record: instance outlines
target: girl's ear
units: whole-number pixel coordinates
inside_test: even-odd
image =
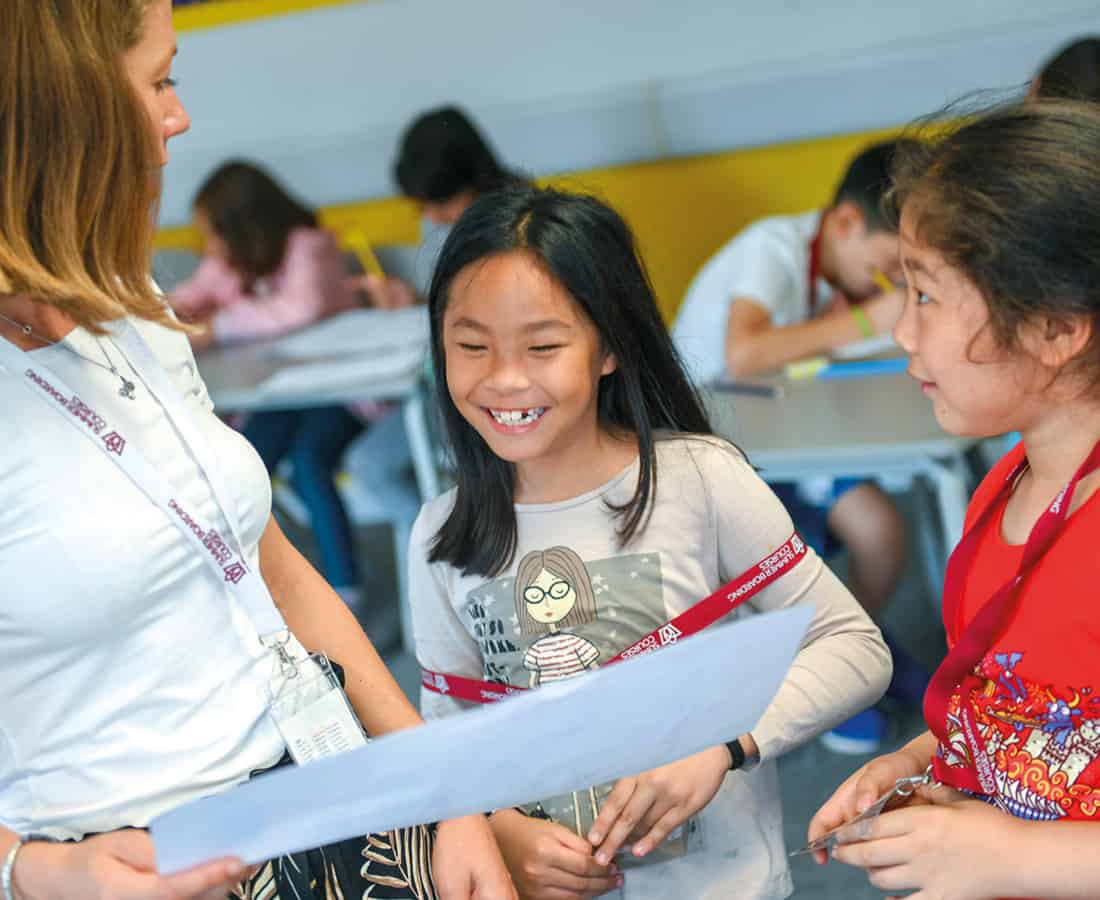
[[[1045,367],[1053,371],[1058,371],[1081,354],[1091,342],[1093,328],[1091,321],[1086,316],[1074,316],[1063,318],[1044,317],[1024,327],[1021,337],[1021,341],[1027,351]]]
[[[600,374],[603,376],[609,375],[616,371],[618,367],[617,358],[614,353],[605,350]]]

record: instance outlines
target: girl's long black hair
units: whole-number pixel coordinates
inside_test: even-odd
[[[516,551],[517,527],[514,506],[514,465],[496,456],[476,430],[464,419],[449,396],[442,325],[452,282],[466,266],[496,254],[522,250],[533,255],[581,307],[597,329],[604,346],[617,359],[617,368],[599,382],[597,409],[600,427],[634,434],[639,446],[639,476],[633,497],[621,507],[614,507],[620,544],[625,545],[646,522],[657,481],[656,432],[712,434],[708,417],[671,341],[628,226],[616,212],[593,197],[524,185],[509,186],[482,196],[459,219],[442,248],[429,291],[432,352],[438,398],[443,422],[457,468],[457,495],[451,513],[435,535],[429,560],[446,562],[467,574],[495,575],[510,565]]]

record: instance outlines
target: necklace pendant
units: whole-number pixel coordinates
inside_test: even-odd
[[[135,399],[135,384],[131,381],[121,377],[122,384],[118,392],[120,396],[131,400]]]

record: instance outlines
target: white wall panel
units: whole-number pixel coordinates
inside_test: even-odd
[[[925,0],[920,4],[881,0],[769,0],[751,3],[746,0],[553,0],[374,0],[181,35],[177,71],[194,130],[173,142],[162,210],[164,224],[186,222],[191,195],[207,171],[229,156],[260,158],[314,205],[392,194],[390,167],[397,137],[413,114],[430,106],[457,101],[473,112],[507,161],[538,175],[663,156],[708,152],[897,124],[934,110],[960,94],[983,88],[1007,90],[1024,85],[1041,59],[1063,41],[1084,32],[1100,32],[1100,9],[1094,0]]]

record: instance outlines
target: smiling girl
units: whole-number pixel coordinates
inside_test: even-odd
[[[626,225],[612,210],[592,198],[521,186],[486,195],[461,217],[444,247],[430,293],[433,356],[444,421],[457,465],[457,488],[425,506],[412,532],[410,584],[418,658],[426,673],[422,707],[428,717],[457,713],[470,704],[436,692],[453,675],[477,680],[482,691],[580,675],[656,631],[664,642],[680,637],[669,621],[730,580],[796,539],[788,514],[737,449],[716,437],[673,349]],[[802,560],[731,615],[813,603],[817,614],[792,670],[772,705],[752,733],[655,770],[623,778],[602,791],[602,810],[580,828],[580,809],[534,805],[538,818],[511,809],[495,812],[490,821],[522,897],[579,899],[618,889],[628,898],[786,897],[792,888],[784,851],[774,758],[878,699],[889,677],[888,656],[877,629],[843,586],[810,550]],[[676,853],[652,853],[675,828],[688,836]],[[633,867],[625,878],[612,859],[629,842]],[[591,727],[615,727],[613,709]],[[625,741],[645,723],[621,723]],[[536,772],[546,760],[522,759],[516,761]]]

